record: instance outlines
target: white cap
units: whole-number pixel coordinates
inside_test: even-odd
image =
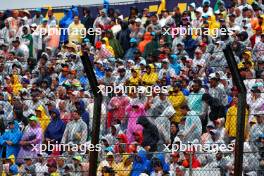
[[[134,61],[130,59],[131,60],[126,61],[129,63],[133,64],[134,66],[135,62]]]
[[[141,23],[141,19],[140,18],[136,18],[135,21],[135,22],[140,23]]]
[[[123,15],[121,15],[117,17],[119,18],[117,19],[123,20],[123,18],[124,20]]]
[[[162,60],[162,63],[169,63],[169,62],[168,58],[166,58]]]
[[[37,27],[37,25],[38,24],[34,23],[29,26],[31,27]]]
[[[196,6],[194,2],[189,5],[190,6],[194,8],[196,8]]]
[[[215,73],[211,73],[209,76],[209,79],[216,78],[216,74]]]
[[[145,66],[146,66],[146,61],[145,60],[141,60],[140,63],[141,64]]]
[[[99,61],[96,61],[96,63],[103,65],[103,63],[100,59]]]

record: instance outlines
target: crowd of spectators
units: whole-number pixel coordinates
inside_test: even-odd
[[[176,6],[172,12],[164,9],[160,13],[150,12],[148,8],[140,9],[132,6],[128,17],[123,16],[118,9],[99,8],[95,19],[87,7],[79,14],[75,7],[65,10],[65,16],[60,20],[55,18],[51,9],[44,16],[43,9],[0,11],[0,142],[1,170],[3,175],[35,175],[70,176],[89,175],[89,150],[84,154],[75,150],[74,146],[89,143],[92,137],[93,95],[81,59],[84,51],[92,64],[98,83],[102,86],[115,86],[116,92],[103,92],[103,99],[100,132],[100,146],[97,175],[138,176],[187,175],[192,168],[195,175],[234,175],[234,150],[216,151],[211,146],[206,150],[199,150],[193,147],[180,151],[171,151],[181,144],[217,145],[230,146],[234,149],[237,135],[238,88],[233,84],[232,77],[223,50],[227,45],[231,46],[239,71],[247,90],[247,102],[245,124],[243,174],[248,175],[263,175],[264,163],[264,81],[264,6],[256,0],[253,4],[231,2],[227,7],[224,1],[217,1],[217,4],[210,4],[210,0],[205,0],[200,4],[190,3],[185,11],[181,12],[180,8]],[[70,145],[65,151],[55,149],[43,152],[38,146],[58,143]],[[165,92],[147,92],[148,88],[167,87]],[[202,30],[192,33],[175,33],[176,29],[180,31],[194,28]],[[86,35],[80,32],[84,29],[98,31],[93,35]],[[123,87],[133,86],[138,89],[123,91]],[[59,33],[64,29],[68,29],[67,33]]]

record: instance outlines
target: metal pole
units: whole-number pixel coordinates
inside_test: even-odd
[[[245,118],[246,98],[246,94],[247,92],[243,81],[241,77],[234,57],[233,52],[230,46],[231,45],[227,45],[225,49],[223,51],[232,75],[233,82],[237,87],[239,92],[238,94],[238,98],[237,119],[237,130],[235,148],[235,160],[234,167],[235,165],[234,174],[236,176],[242,176],[243,166],[243,158],[244,138]]]
[[[92,129],[92,137],[91,142],[94,146],[99,143],[100,124],[101,114],[102,95],[99,91],[98,84],[94,71],[93,66],[88,56],[88,53],[86,52],[85,51],[81,57],[82,62],[84,67],[84,71],[85,71],[91,87],[94,97],[94,103]],[[89,174],[90,176],[94,176],[96,175],[97,167],[98,151],[94,150],[95,151],[90,151],[89,164],[90,165],[89,170]]]
[[[193,172],[192,169],[192,161],[193,163],[192,158],[192,152],[190,152],[190,156],[189,167],[189,176],[190,176],[194,175],[191,173]]]

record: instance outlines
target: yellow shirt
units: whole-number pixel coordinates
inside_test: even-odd
[[[80,23],[79,24],[75,24],[74,22],[70,24],[69,27],[69,42],[73,43],[75,42],[82,43],[82,39],[84,38],[86,33],[85,33],[86,31],[84,25]]]

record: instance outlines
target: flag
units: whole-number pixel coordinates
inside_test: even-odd
[[[166,10],[166,0],[161,0],[161,3],[158,9],[157,14],[160,14],[162,10]]]
[[[108,10],[110,5],[109,0],[103,0],[104,8]]]

